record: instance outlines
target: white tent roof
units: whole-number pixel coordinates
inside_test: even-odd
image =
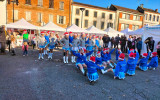
[[[88,31],[83,29],[79,27],[74,24],[72,24],[72,25],[66,28],[68,32],[71,31],[71,32],[75,32],[82,33],[83,32],[88,33]]]
[[[127,34],[127,33],[133,31],[128,28],[126,29],[121,31],[122,33]]]
[[[116,37],[119,33],[120,36],[125,34],[120,32],[119,32],[115,30],[110,27],[107,29],[103,31],[107,32],[107,34],[111,37]]]
[[[88,32],[89,33],[102,34],[106,34],[106,32],[99,29],[94,26],[89,27],[88,29],[86,29]]]
[[[51,30],[56,31],[61,31],[65,32],[67,30],[51,22],[50,22],[48,23],[39,29],[42,30],[48,30],[53,31]]]
[[[127,35],[143,35],[144,31],[144,26],[143,28],[133,31],[127,33]]]
[[[8,24],[6,26],[7,28],[11,28],[24,29],[34,29],[32,30],[38,29],[38,27],[34,25],[33,25],[28,22],[23,18],[18,21],[14,23]]]

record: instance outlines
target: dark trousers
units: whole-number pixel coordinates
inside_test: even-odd
[[[113,48],[114,44],[115,43],[111,43],[111,48]]]
[[[108,44],[110,43],[104,43],[103,46],[104,48],[108,48]]]
[[[160,51],[157,51],[158,56],[160,59]]]
[[[114,46],[114,48],[118,48],[118,44],[120,43],[115,43]]]
[[[23,52],[23,55],[27,55],[28,53],[27,49],[26,51],[25,49]]]
[[[10,48],[11,40],[7,40],[7,45],[10,53]]]
[[[33,44],[33,50],[35,48],[36,44]]]
[[[121,45],[121,50],[124,54],[125,50],[125,45]]]
[[[141,49],[138,49],[138,52],[140,56],[141,54]]]
[[[6,42],[0,42],[1,46],[1,53],[5,53],[5,48]]]

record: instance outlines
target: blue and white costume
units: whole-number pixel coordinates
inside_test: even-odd
[[[63,46],[62,49],[68,51],[70,50],[69,45],[69,39],[67,38],[62,38],[60,41],[60,42]]]
[[[147,66],[149,68],[157,68],[158,66],[158,57],[156,55],[154,58],[153,56],[150,62]]]
[[[87,50],[90,51],[92,51],[94,44],[93,40],[91,39],[89,39],[88,42]]]

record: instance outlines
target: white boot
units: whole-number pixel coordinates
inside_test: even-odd
[[[43,54],[45,55],[45,49]]]
[[[47,50],[45,50],[45,54],[47,54],[48,56]]]
[[[81,69],[80,69],[83,75],[85,74],[85,70],[83,68]]]
[[[63,58],[63,62],[66,63],[65,56]]]
[[[41,58],[44,59],[43,54],[44,56],[43,52]]]
[[[53,53],[50,53],[50,59],[52,59],[52,57]]]
[[[68,56],[66,56],[66,63],[68,63]]]
[[[71,60],[72,64],[74,61],[73,60],[73,56],[71,56]]]
[[[102,74],[104,74],[108,72],[108,70],[101,69]]]
[[[51,53],[48,54],[48,60],[50,57]]]
[[[39,52],[39,56],[38,58],[40,61],[41,57],[41,54]]]
[[[76,57],[74,55],[73,57],[73,61],[75,64],[76,60],[75,62]]]

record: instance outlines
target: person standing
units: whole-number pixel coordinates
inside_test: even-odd
[[[23,33],[23,42],[28,42],[29,34],[28,35],[27,30],[24,30]]]
[[[105,34],[102,39],[103,41],[103,47],[106,48],[108,44],[107,41],[107,35]]]
[[[127,46],[129,49],[129,50],[132,49],[132,36],[130,35],[128,39]]]
[[[114,48],[118,48],[119,43],[120,39],[119,34],[115,37],[115,44]]]
[[[149,48],[151,51],[152,53],[154,49],[155,40],[154,42],[153,37],[151,37],[149,43],[148,44]]]
[[[140,37],[137,42],[137,45],[136,46],[139,54],[141,54],[142,46],[142,39]]]
[[[121,51],[124,53],[125,52],[126,40],[125,36],[122,36],[120,42],[121,40]]]
[[[114,42],[114,37],[112,37],[111,40],[111,48],[113,48]]]
[[[5,29],[5,26],[3,24],[2,27],[0,30],[0,44],[1,50],[1,54],[5,54],[5,50],[6,38],[7,33]]]
[[[160,41],[159,41],[156,47],[158,56],[160,59]]]
[[[11,46],[10,48],[11,42],[11,34],[12,36],[11,30],[8,30],[8,35],[6,37],[6,43],[9,51],[10,53],[10,50]]]

